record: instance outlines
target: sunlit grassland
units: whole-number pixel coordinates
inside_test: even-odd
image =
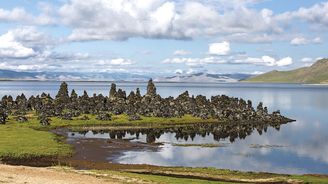
[[[10,124],[0,126],[0,158],[26,159],[27,158],[50,157],[57,157],[66,156],[71,154],[71,150],[70,146],[60,141],[58,137],[50,132],[42,131],[35,130],[31,128],[17,124],[9,123]]]

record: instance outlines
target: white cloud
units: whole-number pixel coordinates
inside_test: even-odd
[[[287,66],[293,64],[293,61],[291,57],[285,57],[287,58],[283,58],[277,61],[276,60],[276,65],[279,66]]]
[[[246,64],[255,65],[272,66],[276,66],[280,67],[287,66],[293,64],[293,60],[291,57],[287,57],[279,59],[276,59],[270,56],[263,56],[259,58],[255,57],[251,57],[239,58],[235,56],[231,56],[231,57],[225,59],[217,56],[210,56],[212,57],[196,58],[169,58],[162,61],[162,63],[169,64],[184,64],[188,66],[199,66],[211,64]]]
[[[134,61],[128,59],[120,58],[114,58],[116,59],[106,60],[100,60],[96,63],[99,65],[111,65],[118,66],[131,65],[135,63]]]
[[[219,34],[268,31],[271,32],[281,32],[282,30],[275,22],[273,12],[267,9],[259,11],[247,8],[245,4],[255,2],[253,1],[243,1],[247,3],[234,2],[228,10],[219,11],[214,3],[207,3],[203,1],[176,1],[154,0],[141,1],[139,0],[92,0],[86,1],[70,0],[60,8],[59,13],[62,19],[62,23],[74,29],[69,37],[73,41],[94,40],[118,40],[127,39],[133,37],[156,38],[183,39],[188,39],[200,36],[211,36]]]
[[[178,56],[182,56],[191,54],[191,52],[186,50],[176,50],[173,54],[173,55]]]
[[[302,7],[295,11],[291,11],[280,14],[275,17],[276,20],[280,22],[284,22],[288,24],[295,19],[304,21],[308,23],[319,30],[319,31],[326,30],[328,27],[328,13],[327,15],[328,9],[328,2],[322,2],[320,3],[314,4],[314,5],[308,8],[304,7]]]
[[[322,43],[322,41],[320,37],[316,37],[312,39],[308,39],[304,37],[300,36],[301,37],[296,37],[290,41],[290,44],[295,46],[304,45],[310,44],[312,43],[317,44]]]
[[[300,45],[304,45],[308,43],[308,41],[303,37],[298,37],[294,38],[293,40],[291,40],[290,44],[293,45],[297,45],[295,46]]]
[[[292,58],[290,57],[286,57],[279,60],[276,59],[270,56],[262,56],[261,58],[249,57],[248,57],[245,59],[232,61],[232,63],[241,64],[252,64],[257,65],[274,66],[279,66],[279,67],[291,65],[293,62]]]
[[[307,21],[316,25],[323,26],[328,26],[328,13],[327,15],[328,9],[328,2],[321,2],[323,3],[318,3],[309,8],[301,8],[297,11],[291,13],[292,18],[293,17],[302,19]]]
[[[214,43],[210,44],[209,47],[209,54],[214,55],[227,55],[230,51],[230,43],[225,41],[224,42]]]
[[[205,65],[208,64],[222,64],[227,62],[226,60],[218,58],[219,57],[206,57],[202,58],[170,58],[166,59],[161,63],[170,64],[185,64],[189,66]]]
[[[23,63],[6,62],[0,62],[0,68],[3,69],[19,71],[30,71],[28,70],[38,71],[46,69],[51,69],[51,67],[49,65],[44,63],[45,64],[35,63],[36,64],[31,63],[27,63],[21,64]]]
[[[305,57],[306,58],[302,58],[301,61],[302,62],[306,63],[311,62],[313,62],[313,58]]]
[[[50,13],[49,8],[47,12],[46,9],[42,8],[41,9],[41,14],[37,16],[35,16],[27,12],[26,11],[25,9],[21,8],[15,8],[11,10],[7,10],[3,9],[0,8],[0,22],[18,22],[27,25],[44,25],[55,24],[55,22],[54,17],[49,14]]]
[[[16,39],[14,32],[10,31],[5,34],[0,36],[0,57],[3,58],[26,58],[31,57],[36,55],[35,51],[31,48],[28,48],[18,41]]]

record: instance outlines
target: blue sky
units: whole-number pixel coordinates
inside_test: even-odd
[[[167,76],[179,73],[187,74],[199,72],[218,73],[260,73],[275,70],[287,70],[310,65],[318,59],[327,57],[328,1],[312,0],[193,0],[184,1],[180,0],[90,0],[86,1],[72,0],[13,0],[0,2],[0,68],[21,71],[104,72],[120,72]]]

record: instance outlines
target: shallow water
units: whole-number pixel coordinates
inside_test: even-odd
[[[261,101],[268,107],[269,111],[280,109],[283,115],[298,120],[295,122],[281,126],[279,131],[273,128],[268,128],[267,132],[260,135],[256,130],[244,139],[237,139],[231,144],[229,138],[220,140],[220,143],[230,143],[225,147],[206,148],[200,147],[185,147],[175,146],[169,143],[217,143],[211,134],[205,137],[197,136],[193,140],[175,139],[175,133],[165,133],[158,138],[155,142],[167,142],[161,149],[154,151],[128,151],[114,161],[120,163],[149,164],[171,166],[214,167],[240,170],[273,172],[284,173],[328,173],[328,86],[317,86],[286,84],[199,84],[173,83],[161,83],[156,85],[158,93],[164,97],[171,96],[176,96],[186,90],[191,94],[202,94],[208,96],[222,94],[249,99],[255,104]],[[14,82],[0,82],[0,96],[10,94],[14,96],[23,92],[28,96],[38,94],[44,91],[53,95],[55,94],[59,86],[59,82]],[[98,93],[108,94],[110,84],[105,82],[70,82],[68,87],[76,89],[80,95],[85,88],[89,94]],[[118,83],[118,87],[128,91],[133,90],[137,87],[140,87],[142,93],[145,93],[146,83]],[[252,148],[253,144],[258,145],[278,145],[278,147],[272,147]],[[145,141],[145,135],[140,137],[140,141]],[[103,138],[109,138],[109,135],[103,134]],[[94,137],[90,131],[87,136]]]

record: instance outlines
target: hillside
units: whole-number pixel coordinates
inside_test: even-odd
[[[309,67],[305,67],[289,71],[278,71],[276,70],[250,78],[246,80],[243,81],[248,82],[262,82],[283,83],[306,83],[317,84],[328,83],[328,59],[323,59],[319,60],[311,66]]]

